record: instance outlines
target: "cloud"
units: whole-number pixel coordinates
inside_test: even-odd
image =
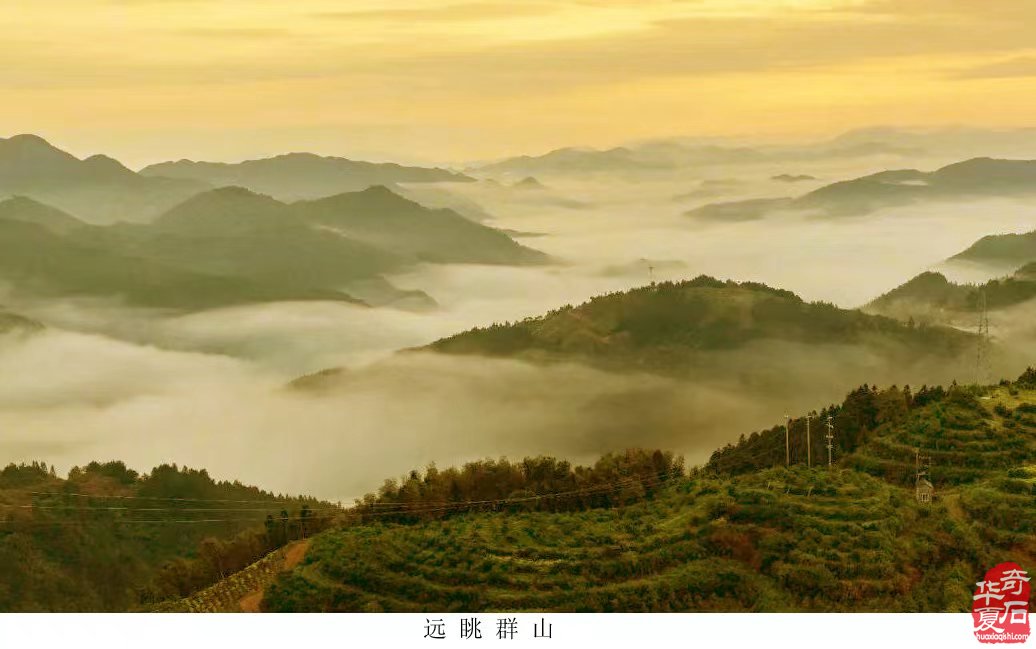
[[[1036,77],[1036,56],[1024,56],[964,69],[953,74],[951,78],[960,79],[1000,79],[1026,77]]]
[[[428,21],[457,22],[494,20],[519,17],[548,15],[557,11],[558,5],[554,4],[530,2],[520,3],[481,3],[444,4],[440,6],[419,8],[399,8],[368,10],[351,10],[322,12],[314,14],[316,18],[349,21],[374,21],[397,22]]]
[[[222,27],[217,28],[207,27],[192,28],[176,30],[176,33],[191,37],[195,37],[211,39],[259,39],[264,40],[292,35],[292,30],[281,28],[244,28]]]

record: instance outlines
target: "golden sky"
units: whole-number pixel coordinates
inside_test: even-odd
[[[233,160],[292,150],[401,161],[457,161],[543,151],[565,145],[606,146],[643,138],[672,135],[731,135],[813,139],[868,125],[1031,127],[1036,106],[1036,2],[1028,0],[399,0],[388,2],[333,0],[0,0],[0,136],[32,131],[77,154],[106,152],[134,165],[170,158]]]

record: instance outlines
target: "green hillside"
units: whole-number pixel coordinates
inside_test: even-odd
[[[364,520],[317,535],[302,563],[266,589],[263,608],[272,611],[844,611],[970,611],[971,585],[989,566],[1008,559],[1028,563],[1036,556],[1036,376],[1030,369],[1017,383],[989,389],[878,390],[864,386],[850,395],[845,404],[822,411],[836,417],[839,444],[831,469],[814,455],[814,468],[804,466],[801,427],[792,430],[800,451],[785,468],[783,426],[754,435],[717,452],[710,463],[687,476],[640,469],[615,487],[613,496],[579,502],[523,495],[552,491],[521,491],[501,504],[465,505],[466,497],[447,498],[457,505],[432,507],[441,473],[415,473],[359,504]],[[914,443],[932,454],[936,500],[930,506],[916,502],[913,492]],[[485,469],[477,474],[489,485],[507,479]],[[445,482],[457,485],[465,470]]]
[[[565,307],[538,318],[474,329],[434,342],[428,349],[448,354],[474,354],[548,360],[579,360],[608,367],[645,369],[685,374],[694,371],[703,354],[738,350],[763,340],[813,345],[859,345],[884,355],[905,357],[928,354],[951,357],[972,344],[969,334],[942,328],[911,328],[889,318],[874,316],[821,303],[808,303],[788,291],[750,282],[721,281],[704,276],[692,280],[675,283],[667,282],[598,297],[576,307]]]
[[[300,525],[308,526],[310,533],[326,526],[328,506],[307,498],[285,498],[234,482],[216,482],[206,472],[163,465],[141,476],[120,462],[95,463],[73,469],[64,480],[44,464],[10,465],[0,471],[0,611],[125,611],[154,601],[190,594],[243,567],[302,533]],[[272,523],[265,523],[267,514],[274,517]]]

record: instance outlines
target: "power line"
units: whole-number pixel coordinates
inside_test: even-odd
[[[130,507],[110,507],[86,505],[76,506],[57,506],[29,504],[25,505],[15,505],[0,503],[0,507],[40,510],[104,511],[158,512],[163,511],[188,512],[267,512],[276,511],[283,508],[274,507],[264,508],[170,508]],[[306,511],[344,511],[345,508],[331,507],[329,508],[309,509]]]
[[[253,517],[251,518],[187,519],[135,519],[113,518],[101,520],[88,521],[98,523],[139,524],[149,523],[162,524],[197,524],[235,522],[245,522],[262,523],[270,519]],[[85,521],[75,520],[50,520],[33,519],[29,520],[0,520],[0,524],[29,525],[80,525]],[[339,516],[326,516],[313,516],[289,518],[272,518],[275,523],[294,522],[304,522],[314,520],[328,520]]]
[[[112,518],[105,521],[94,520],[90,522],[134,523],[181,523],[188,524],[230,522],[264,522],[271,519],[275,522],[291,522],[326,519],[355,514],[364,517],[397,516],[407,514],[435,513],[466,509],[478,506],[508,504],[579,495],[595,495],[618,491],[637,484],[650,487],[659,485],[681,474],[680,468],[659,474],[650,474],[643,476],[630,476],[614,482],[601,484],[565,492],[555,492],[522,497],[515,497],[474,501],[451,501],[404,503],[380,503],[360,504],[350,508],[334,508],[306,511],[335,511],[333,515],[314,515],[285,518],[269,514],[264,518],[172,519],[134,519]],[[167,508],[119,508],[86,506],[76,507],[54,507],[27,505],[2,505],[6,507],[32,510],[54,509],[84,511],[128,511],[133,512],[148,511],[152,512],[167,511],[182,513],[188,511],[199,513],[215,511],[274,511],[267,509]],[[0,523],[25,524],[81,524],[83,521],[53,521],[33,520],[21,521],[9,520]],[[378,505],[396,508],[392,511],[363,511],[369,507]]]
[[[3,491],[26,493],[33,496],[89,498],[98,499],[147,500],[178,502],[202,502],[225,503],[238,503],[242,504],[257,503],[303,504],[307,502],[320,502],[319,499],[300,497],[296,499],[284,500],[262,499],[245,500],[168,497],[144,496],[112,495],[103,495],[65,492],[40,492],[21,489],[11,489]]]

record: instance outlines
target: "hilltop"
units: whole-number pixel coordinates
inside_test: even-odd
[[[1036,558],[1036,375],[1030,370],[1015,383],[993,388],[876,389],[863,385],[840,404],[811,415],[833,417],[836,432],[835,466],[825,467],[821,435],[814,435],[813,468],[804,466],[804,420],[794,420],[792,466],[784,467],[784,426],[757,433],[717,451],[708,465],[684,474],[660,454],[630,452],[602,460],[597,466],[616,467],[610,482],[582,468],[582,481],[565,483],[572,469],[548,458],[528,459],[516,465],[476,463],[459,470],[416,472],[357,503],[361,519],[314,537],[304,561],[267,588],[262,608],[272,611],[766,611],[938,612],[970,610],[972,582],[1005,556],[1024,563]],[[934,504],[917,503],[913,491],[915,447],[931,454],[936,497]],[[517,490],[511,498],[473,506],[466,491],[508,485]],[[528,484],[534,476],[559,475],[559,482]],[[425,503],[456,502],[454,507]]]
[[[943,328],[914,329],[888,318],[842,309],[829,304],[806,302],[791,292],[752,282],[721,281],[704,275],[691,281],[660,283],[624,292],[596,297],[581,305],[564,307],[539,317],[473,329],[432,343],[427,349],[441,353],[525,358],[532,360],[579,360],[612,368],[635,368],[683,374],[690,373],[705,354],[735,351],[765,341],[816,346],[833,345],[859,345],[883,354],[900,345],[913,348],[915,353],[952,356],[971,343],[969,335]]]

